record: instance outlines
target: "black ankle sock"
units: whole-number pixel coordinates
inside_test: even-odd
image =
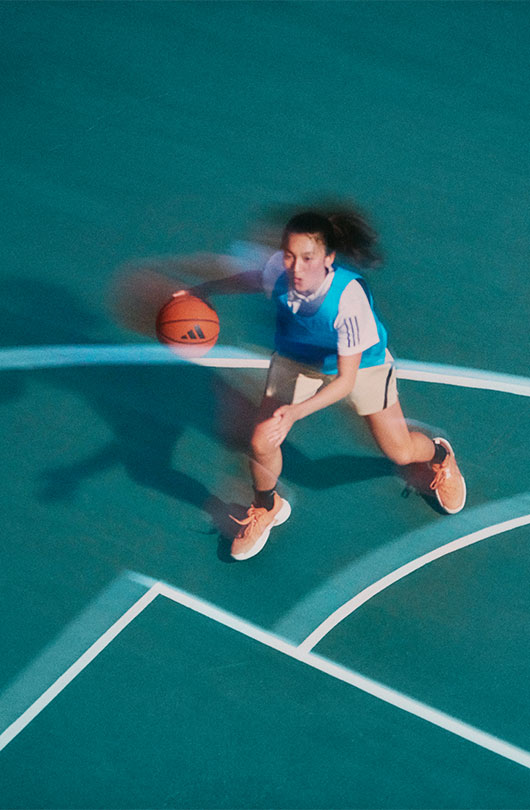
[[[265,508],[269,511],[273,509],[274,503],[274,497],[275,489],[261,491],[254,488],[255,497],[254,498],[254,505],[261,508]]]
[[[440,464],[444,461],[448,454],[447,450],[442,444],[437,442],[433,442],[435,447],[435,452],[434,456],[431,461],[431,463]]]

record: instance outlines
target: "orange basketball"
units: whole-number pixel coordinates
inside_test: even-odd
[[[207,353],[216,343],[220,329],[218,316],[214,309],[203,300],[184,291],[175,294],[162,308],[158,314],[156,322],[157,338],[163,343],[172,347],[176,353],[186,358],[199,357]]]

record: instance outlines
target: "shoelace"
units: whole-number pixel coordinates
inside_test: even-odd
[[[430,485],[430,489],[435,490],[444,482],[449,475],[449,470],[447,464],[441,464],[436,472],[433,480]]]
[[[238,524],[243,526],[249,524],[252,522],[256,522],[260,516],[259,512],[267,511],[262,508],[256,507],[253,505],[251,505],[247,513],[247,517],[242,520],[237,519],[234,515],[230,515],[230,518],[234,520]]]

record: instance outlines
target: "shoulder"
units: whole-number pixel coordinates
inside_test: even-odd
[[[358,288],[362,284],[363,280],[359,273],[353,267],[339,265],[334,266],[335,286],[343,290],[350,286],[352,290]]]
[[[358,276],[349,280],[341,292],[339,306],[340,311],[357,314],[363,311],[372,309],[371,299],[365,282],[362,277]]]
[[[349,298],[359,298],[366,295],[366,283],[358,271],[351,267],[337,266],[335,269],[335,275],[342,290],[342,294]]]

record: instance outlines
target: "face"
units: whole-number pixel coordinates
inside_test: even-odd
[[[310,234],[290,234],[284,246],[284,265],[288,273],[292,287],[298,292],[305,293],[311,293],[317,290],[324,280],[335,259],[335,253],[327,254],[325,245]]]

